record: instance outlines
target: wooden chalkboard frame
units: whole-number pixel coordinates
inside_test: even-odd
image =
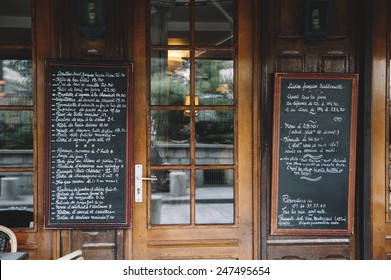
[[[65,60],[47,59],[45,62],[45,79],[46,109],[45,114],[46,124],[46,148],[44,156],[45,160],[44,170],[45,174],[44,191],[45,228],[50,229],[73,229],[122,228],[128,228],[131,224],[131,217],[132,201],[131,196],[133,185],[133,174],[132,170],[133,162],[133,80],[133,62],[97,61],[81,61]],[[121,181],[126,183],[120,185],[121,198],[124,193],[124,200],[115,202],[121,205],[114,207],[123,207],[123,211],[118,219],[114,221],[95,219],[91,215],[91,221],[79,221],[75,219],[70,219],[63,222],[58,220],[51,221],[51,207],[55,205],[55,201],[51,198],[52,192],[52,169],[55,163],[51,162],[52,146],[52,113],[57,104],[53,101],[53,97],[57,94],[53,87],[54,80],[52,78],[54,71],[61,72],[84,71],[96,78],[95,74],[107,72],[106,77],[111,77],[109,73],[119,73],[120,77],[116,83],[120,85],[121,92],[127,95],[121,99],[123,108],[120,114],[126,114],[125,124],[121,128],[122,138],[126,138],[125,151],[120,154],[126,153],[122,157],[126,158],[125,166],[120,167],[122,176]]]
[[[348,236],[353,234],[354,226],[354,210],[355,190],[356,146],[356,138],[358,82],[358,75],[354,74],[336,74],[314,73],[275,73],[274,80],[274,102],[273,125],[273,140],[272,163],[271,210],[271,221],[270,234],[278,236],[286,235],[297,236],[321,236]],[[287,82],[292,81],[297,84],[316,82],[322,83],[351,82],[351,90],[343,94],[350,94],[350,122],[349,126],[350,130],[350,136],[349,143],[345,143],[350,147],[347,161],[349,165],[347,170],[348,176],[347,180],[348,184],[341,187],[347,188],[347,213],[344,213],[347,220],[342,228],[331,226],[324,226],[320,227],[311,225],[311,227],[297,226],[301,223],[291,225],[289,221],[287,226],[282,222],[283,226],[279,226],[279,213],[284,213],[282,206],[279,206],[279,198],[283,199],[280,193],[281,186],[279,180],[279,173],[281,161],[280,159],[281,131],[282,125],[280,117],[281,111],[285,109],[281,103],[282,95],[286,93],[282,86],[283,81]],[[294,218],[298,220],[303,218]]]

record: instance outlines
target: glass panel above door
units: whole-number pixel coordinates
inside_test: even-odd
[[[233,36],[234,32],[233,29],[234,23],[233,14],[233,0],[205,0],[203,1],[196,1],[195,23],[196,41],[196,45],[228,46],[233,45]]]
[[[150,0],[150,40],[152,45],[164,45],[173,44],[178,45],[189,44],[190,36],[190,14],[189,1],[166,0],[164,1]],[[170,40],[174,39],[175,43],[170,42]]]

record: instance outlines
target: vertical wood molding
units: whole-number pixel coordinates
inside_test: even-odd
[[[46,129],[45,114],[45,59],[51,57],[53,50],[53,31],[52,26],[53,18],[53,1],[49,0],[34,0],[33,2],[33,49],[34,81],[35,101],[36,115],[35,119],[36,141],[34,145],[35,150],[36,176],[35,181],[36,183],[35,210],[37,214],[37,234],[33,233],[29,234],[29,239],[35,239],[39,248],[38,252],[30,253],[30,259],[50,259],[57,256],[59,248],[58,243],[58,236],[55,232],[45,230],[44,225],[44,180],[43,163],[45,159],[43,151],[46,149],[45,130]]]
[[[147,137],[146,126],[145,124],[147,120],[140,117],[145,116],[147,97],[147,55],[146,44],[147,40],[146,31],[147,26],[146,19],[146,1],[142,0],[143,1],[133,1],[132,17],[133,15],[132,25],[138,28],[133,28],[132,35],[132,49],[131,54],[134,65],[134,109],[135,123],[144,124],[135,126],[134,131],[134,135],[137,135],[134,140],[134,147],[138,147],[134,152],[134,161],[139,164],[146,166],[146,149]],[[146,212],[141,204],[133,203],[133,207],[132,211],[133,215],[132,224],[132,240],[130,241],[132,244],[131,259],[147,259],[147,247],[142,245],[146,243],[147,237],[143,234],[134,233],[135,228],[147,229],[147,216]],[[145,190],[144,194],[143,201],[147,199]],[[132,166],[132,172],[134,169]]]
[[[386,191],[387,187],[386,182],[386,138],[386,115],[387,80],[388,28],[388,0],[374,0],[373,33],[373,58],[372,67],[373,71],[372,76],[372,118],[371,125],[372,129],[371,162],[371,209],[372,231],[372,259],[385,259],[385,242],[385,211]]]
[[[242,189],[238,201],[240,211],[247,214],[241,215],[239,229],[243,239],[240,248],[241,252],[239,255],[245,259],[253,259],[253,231],[254,225],[252,216],[246,213],[252,213],[254,205],[251,203],[254,191],[252,166],[254,161],[252,136],[253,134],[253,84],[254,74],[253,55],[254,51],[253,46],[254,41],[253,34],[253,22],[252,18],[253,4],[253,0],[241,0],[236,2],[238,3],[238,63],[237,74],[238,72],[237,107],[237,124],[241,131],[238,135],[238,149],[237,153],[238,161],[238,170],[237,187]]]

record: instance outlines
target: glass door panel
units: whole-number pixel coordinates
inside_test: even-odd
[[[204,169],[202,170],[196,170],[195,177],[196,183],[196,224],[234,224],[234,173],[232,169],[224,170],[226,169]]]
[[[225,164],[234,164],[234,111],[228,110],[201,110],[197,112],[196,123],[196,143],[195,160],[196,164],[220,165]]]
[[[151,105],[183,105],[185,101],[185,96],[190,94],[190,80],[189,73],[190,75],[189,50],[151,50],[151,61],[150,65],[151,71],[150,89],[151,97]]]
[[[233,53],[229,51],[206,51],[196,50],[195,69],[195,85],[196,99],[199,103],[195,105],[233,105],[235,102],[234,79],[234,68]]]
[[[233,29],[234,25],[234,18],[233,14],[234,10],[233,0],[206,0],[202,1],[196,1],[196,9],[195,13],[196,21],[195,29],[196,33],[196,45],[206,45],[227,46],[233,45],[234,31]]]
[[[189,179],[190,181],[189,171],[179,170],[154,170],[152,173],[158,180],[152,183],[151,206],[151,224],[154,225],[164,224],[168,225],[179,224],[190,224],[190,190]]]
[[[234,224],[235,190],[234,178],[237,171],[235,164],[235,134],[236,102],[234,64],[236,51],[233,38],[234,30],[233,1],[197,1],[191,0],[177,1],[156,1],[150,0],[149,83],[150,87],[149,120],[149,174],[155,175],[157,180],[153,182],[150,194],[149,221],[152,226],[177,224],[193,226],[205,224]],[[217,180],[210,179],[213,173]],[[224,214],[219,212],[218,209],[224,209]]]
[[[186,165],[190,163],[190,136],[191,132],[190,127],[190,119],[185,116],[186,111],[180,110],[153,110],[151,113],[151,135],[150,139],[151,145],[151,154],[150,161],[152,165],[172,165],[179,164]]]
[[[177,44],[182,44],[185,42],[189,42],[190,36],[190,9],[187,1],[168,1],[150,0],[150,44],[155,45],[166,45],[175,37]]]

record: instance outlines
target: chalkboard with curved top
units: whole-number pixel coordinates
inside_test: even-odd
[[[356,144],[357,98],[358,75],[354,74],[294,73],[275,73],[273,132],[272,186],[271,211],[271,235],[351,235],[354,227],[354,199]]]
[[[47,127],[46,136],[47,142],[45,174],[45,228],[109,228],[130,227],[130,221],[131,199],[130,199],[132,176],[130,170],[132,162],[133,117],[132,112],[132,78],[133,68],[132,63],[124,62],[110,62],[46,60],[46,113]]]

